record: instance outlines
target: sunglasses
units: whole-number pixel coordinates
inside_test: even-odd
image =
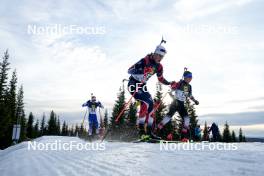
[[[158,55],[162,60],[164,56],[164,55],[158,54]]]

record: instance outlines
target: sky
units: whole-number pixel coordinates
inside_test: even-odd
[[[264,83],[264,49],[264,16],[263,12],[264,2],[260,0],[171,0],[165,1],[157,0],[123,1],[119,0],[77,1],[63,0],[54,1],[12,0],[2,0],[0,8],[0,50],[1,56],[7,48],[10,54],[11,67],[17,71],[19,84],[24,86],[25,107],[27,113],[32,112],[39,119],[44,112],[47,116],[52,109],[63,119],[71,123],[80,123],[86,110],[80,106],[90,98],[90,94],[94,93],[110,112],[124,78],[128,78],[127,69],[137,61],[153,51],[163,36],[167,42],[164,46],[168,52],[162,62],[164,69],[164,77],[170,81],[177,81],[181,79],[184,67],[193,72],[192,86],[194,95],[201,103],[196,108],[200,124],[216,122],[221,126],[227,121],[236,130],[242,127],[248,136],[264,136],[264,95],[263,91]],[[154,75],[148,83],[149,91],[154,96],[157,79]],[[166,96],[165,101],[169,104],[171,99]],[[168,86],[163,86],[164,91],[168,90]],[[125,97],[129,97],[128,91]]]

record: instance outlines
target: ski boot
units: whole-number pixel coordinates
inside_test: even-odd
[[[161,140],[161,137],[160,137],[153,133],[152,128],[153,127],[147,127],[147,134],[151,137],[149,138],[154,139]]]
[[[181,132],[181,138],[182,136],[181,141],[182,142],[189,142],[188,135],[188,129],[184,128],[183,128]]]
[[[141,141],[148,141],[150,138],[150,136],[145,133],[144,124],[139,124],[138,129],[139,127],[139,132],[138,132],[140,140]]]

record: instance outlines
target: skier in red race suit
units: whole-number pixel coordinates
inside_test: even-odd
[[[150,93],[149,93],[147,89],[146,84],[149,78],[155,74],[157,75],[158,79],[162,84],[167,85],[171,85],[176,83],[174,81],[170,82],[166,80],[163,76],[163,67],[160,63],[164,56],[165,56],[166,52],[165,48],[160,44],[156,48],[154,52],[154,53],[149,54],[144,58],[140,60],[135,64],[128,69],[128,73],[131,75],[129,79],[128,85],[128,89],[132,96],[134,94],[134,98],[140,102],[140,110],[138,122],[139,130],[139,134],[140,136],[146,134],[153,138],[158,138],[152,131],[153,118],[152,115],[154,112],[154,105],[153,100]],[[144,128],[145,122],[147,125],[147,129],[145,132]]]

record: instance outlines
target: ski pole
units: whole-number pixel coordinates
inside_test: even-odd
[[[164,99],[168,93],[168,90],[162,98],[158,105],[154,108],[154,112],[158,109]]]
[[[84,123],[85,118],[88,110],[88,107],[85,112],[85,114],[82,121],[81,125],[85,124]]]
[[[154,107],[153,113],[153,115],[156,111],[160,106],[162,102],[168,93],[168,91],[167,91],[160,101],[157,106]],[[155,122],[156,124],[156,118],[153,120],[155,121],[154,124],[154,129],[156,127]],[[155,117],[155,116],[154,115],[154,117]]]
[[[125,105],[115,120],[116,124],[118,122],[121,116],[124,112],[128,105],[132,100],[133,97],[134,99],[134,97],[137,92],[136,90],[138,90],[137,88],[133,93],[129,100]],[[147,75],[146,71],[144,74],[144,79],[140,82],[139,86],[141,86],[145,81],[146,77],[147,78],[146,74]]]
[[[133,97],[134,97],[137,92],[136,90],[138,90],[137,88],[132,95],[129,100],[125,105],[121,111],[118,115],[116,119],[115,118],[115,122],[116,124],[119,120],[121,116],[124,112],[128,105],[131,101]],[[147,77],[147,73],[145,71],[144,73],[144,79],[140,82],[140,86],[143,84]],[[110,131],[110,127],[102,138],[101,141],[102,143]]]
[[[126,103],[121,111],[115,120],[116,124],[118,122],[121,116],[124,112],[128,105],[132,100],[133,97],[135,96],[136,92],[135,90],[134,92],[127,103]]]

